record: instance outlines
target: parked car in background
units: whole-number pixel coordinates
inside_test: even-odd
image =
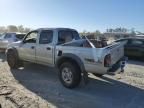
[[[126,38],[117,40],[114,42],[124,42],[125,40],[126,43],[124,47],[125,56],[131,57],[135,57],[142,58],[143,60],[144,56],[144,38],[140,38],[137,37],[133,38]]]
[[[5,33],[1,35],[0,38],[0,50],[5,50],[10,43],[11,45],[11,43],[19,41],[23,39],[25,35],[26,34],[18,33]]]

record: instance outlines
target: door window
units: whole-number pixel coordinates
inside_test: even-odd
[[[61,30],[60,32],[59,30],[58,39],[58,44],[63,44],[67,42],[69,42],[73,40],[77,40],[80,39],[79,34],[75,31],[65,30]]]
[[[143,41],[139,40],[132,40],[131,43],[133,45],[143,45]]]
[[[36,43],[38,32],[36,31],[32,31],[34,32],[30,32],[26,37],[24,40],[24,43]]]
[[[48,44],[52,42],[53,36],[53,31],[47,30],[43,30],[45,31],[42,31],[40,35],[39,44]]]

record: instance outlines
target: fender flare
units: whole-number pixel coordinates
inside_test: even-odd
[[[62,59],[67,58],[69,58],[73,60],[77,63],[80,68],[84,82],[86,85],[88,82],[88,73],[85,69],[84,65],[81,59],[77,56],[73,54],[69,53],[66,53],[62,54],[60,57],[59,55],[56,61],[56,67],[58,68],[60,64]]]
[[[5,53],[7,57],[8,50],[9,52],[10,50],[14,52],[15,53],[17,57],[19,57],[18,54],[18,52],[16,48],[12,47],[11,47],[7,49]]]
[[[80,68],[81,72],[84,72],[85,70],[84,64],[83,63],[81,59],[77,56],[73,54],[69,53],[66,53],[62,54],[62,56],[59,56],[56,60],[56,66],[58,67],[61,62],[62,59],[68,58],[73,60],[77,63]]]

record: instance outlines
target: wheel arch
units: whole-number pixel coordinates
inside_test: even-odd
[[[70,62],[75,63],[79,68],[81,72],[85,72],[85,68],[83,63],[81,59],[77,56],[73,54],[65,53],[66,54],[62,54],[62,56],[58,57],[58,59],[56,61],[56,67],[59,68],[62,63],[67,61]]]
[[[18,52],[16,48],[13,47],[9,48],[8,48],[5,53],[6,53],[6,56],[9,51],[12,51],[17,55],[15,56],[19,57],[18,54]]]

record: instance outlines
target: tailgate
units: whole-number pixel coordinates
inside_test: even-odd
[[[124,55],[124,43],[115,43],[111,45],[106,47],[106,49],[110,51],[111,57],[111,65],[115,64],[115,63],[121,59]]]

